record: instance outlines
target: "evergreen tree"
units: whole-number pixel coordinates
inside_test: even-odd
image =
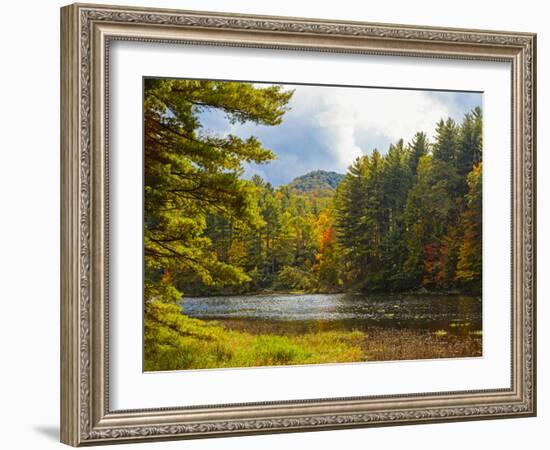
[[[429,154],[419,159],[415,181],[408,193],[404,214],[405,229],[404,234],[404,239],[407,249],[407,259],[404,264],[404,271],[407,275],[408,286],[419,286],[424,278],[426,254],[432,254],[432,250],[437,241],[437,218],[432,201],[433,173],[433,159]]]
[[[437,123],[436,130],[436,140],[433,146],[433,156],[435,160],[450,163],[456,162],[458,143],[458,134],[459,130],[454,120],[449,117],[446,121],[441,120]]]
[[[428,141],[427,136],[424,132],[417,132],[414,137],[412,142],[408,145],[409,159],[409,165],[412,175],[415,175],[420,158],[427,155],[429,151],[429,145]]]
[[[482,267],[482,164],[480,163],[473,168],[467,179],[468,181],[469,191],[467,195],[467,207],[462,216],[462,222],[464,230],[462,245],[460,246],[456,277],[457,281],[466,286],[472,288],[476,289],[481,289]]]
[[[264,163],[273,159],[275,154],[263,147],[255,137],[243,139],[233,135],[217,136],[201,132],[200,114],[209,108],[223,111],[231,122],[250,122],[267,125],[276,125],[280,123],[292,94],[277,86],[258,88],[249,83],[180,80],[146,79],[144,89],[144,130],[145,154],[144,185],[145,203],[144,207],[145,297],[147,301],[168,296],[173,300],[177,295],[173,288],[175,274],[210,285],[237,284],[247,281],[249,277],[242,268],[231,264],[219,257],[205,233],[208,215],[217,214],[232,223],[246,223],[256,227],[262,223],[254,198],[254,189],[251,183],[241,178],[244,162]]]
[[[481,108],[477,107],[470,112],[466,114],[460,128],[459,143],[457,155],[457,169],[461,179],[459,190],[459,195],[464,196],[468,191],[468,185],[466,179],[475,164],[480,164],[482,156],[482,113]]]
[[[335,199],[335,208],[336,216],[335,225],[337,232],[338,240],[341,244],[343,249],[342,260],[345,265],[345,282],[347,286],[357,283],[363,274],[362,268],[366,265],[366,256],[364,252],[364,244],[359,237],[362,233],[364,226],[362,215],[367,206],[367,199],[366,182],[370,169],[370,158],[366,155],[356,159],[353,164],[349,167],[348,172],[338,187]]]

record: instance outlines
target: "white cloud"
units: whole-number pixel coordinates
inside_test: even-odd
[[[292,110],[285,116],[285,121],[296,120],[307,120],[316,122],[333,156],[338,162],[338,166],[345,167],[351,163],[353,159],[363,153],[370,153],[375,146],[384,153],[390,144],[402,138],[409,142],[417,131],[425,131],[432,138],[435,126],[439,119],[454,115],[454,105],[449,92],[449,99],[446,103],[444,95],[430,96],[426,92],[390,89],[344,88],[331,87],[297,86],[291,104]],[[367,136],[373,137],[371,144]]]

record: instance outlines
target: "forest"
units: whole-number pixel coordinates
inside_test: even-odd
[[[167,357],[159,364],[159,354],[177,347],[174,342],[185,338],[177,327],[202,329],[204,324],[176,313],[174,306],[189,296],[250,294],[276,292],[424,292],[429,291],[468,292],[481,296],[482,256],[482,111],[478,106],[464,116],[460,124],[447,117],[434,124],[434,138],[429,140],[425,130],[419,130],[410,142],[397,141],[383,151],[368,149],[348,167],[346,174],[316,170],[275,188],[258,175],[245,179],[244,164],[268,164],[277,157],[254,136],[216,135],[203,128],[200,114],[212,108],[223,112],[230,123],[250,123],[275,127],[282,122],[294,91],[275,85],[258,86],[250,83],[191,80],[146,79],[144,85],[144,248],[145,267],[144,288],[146,365],[149,354],[151,371],[167,366]],[[207,336],[222,332],[209,330]]]

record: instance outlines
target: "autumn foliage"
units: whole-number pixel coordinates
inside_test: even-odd
[[[481,294],[482,270],[482,116],[480,107],[466,114],[461,124],[449,119],[437,123],[433,140],[420,131],[409,144],[400,139],[383,152],[365,148],[344,174],[317,170],[276,188],[258,175],[245,179],[245,164],[269,164],[277,155],[253,136],[217,135],[203,128],[200,115],[211,110],[222,111],[229,122],[276,127],[282,120],[294,91],[276,85],[260,86],[250,83],[191,80],[146,79],[144,83],[144,258],[145,360],[147,370],[178,368],[310,362],[322,354],[331,361],[357,360],[361,350],[356,343],[365,341],[363,334],[350,334],[349,342],[339,335],[314,336],[311,342],[235,333],[183,316],[175,303],[189,295],[237,294],[276,291],[322,292],[361,291],[461,290]]]

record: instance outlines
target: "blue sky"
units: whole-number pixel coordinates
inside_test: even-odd
[[[253,135],[277,155],[277,159],[267,164],[254,164],[245,166],[245,178],[258,174],[276,186],[287,183],[296,177],[311,171],[319,169],[343,173],[355,158],[363,154],[369,154],[376,148],[385,154],[390,144],[402,138],[408,143],[416,131],[424,131],[432,139],[436,122],[443,118],[451,117],[460,122],[465,114],[476,106],[482,106],[482,93],[407,90],[370,88],[286,85],[285,89],[295,89],[294,95],[289,103],[290,110],[284,115],[282,124],[272,127],[249,124],[231,124],[222,112],[213,109],[203,112],[200,117],[204,132],[222,135],[232,134],[245,138]]]

